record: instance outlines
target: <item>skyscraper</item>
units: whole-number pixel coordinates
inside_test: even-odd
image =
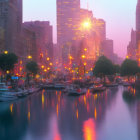
[[[67,51],[63,51],[64,46],[65,44],[69,44],[72,40],[76,40],[76,35],[78,32],[78,26],[80,11],[80,0],[57,0],[57,42],[60,49],[61,50],[62,48],[62,56],[67,56],[64,54],[68,53]]]
[[[138,0],[136,10],[136,43],[137,55],[137,59],[140,63],[140,0]]]
[[[22,0],[1,0],[0,3],[0,48],[2,53],[5,50],[16,53],[18,55],[20,48],[20,37],[22,22]]]

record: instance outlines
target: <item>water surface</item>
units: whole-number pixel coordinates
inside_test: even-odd
[[[41,91],[41,92],[20,100],[16,101],[12,103],[0,103],[0,140],[140,140],[140,102],[138,101],[129,103],[124,100],[123,96],[124,88],[120,86],[119,88],[115,88],[109,89],[105,92],[100,94],[92,94],[88,92],[86,95],[78,97],[71,97],[67,96],[60,91]]]

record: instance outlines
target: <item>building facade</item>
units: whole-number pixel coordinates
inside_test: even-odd
[[[23,39],[22,39],[24,51],[24,57],[25,55],[27,59],[28,56],[32,57],[33,60],[39,63],[44,63],[48,60],[53,62],[53,34],[52,27],[48,21],[35,21],[33,22],[27,22],[23,23],[23,30],[22,34]]]
[[[137,52],[136,43],[136,30],[135,32],[132,28],[131,33],[131,41],[130,41],[128,46],[127,47],[127,58],[131,59],[136,60],[136,50]]]
[[[5,50],[9,52],[13,52],[20,56],[19,52],[21,45],[20,39],[21,35],[22,19],[22,0],[1,0],[0,3],[0,48],[1,52],[5,51]]]
[[[140,0],[138,0],[136,10],[136,50],[137,48],[136,56],[139,63],[140,65]]]

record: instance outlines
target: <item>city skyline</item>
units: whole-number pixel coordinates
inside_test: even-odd
[[[93,12],[94,16],[98,18],[102,18],[106,21],[107,27],[107,38],[112,38],[114,41],[114,50],[119,56],[124,57],[126,56],[126,51],[128,43],[130,39],[130,37],[131,29],[134,28],[135,30],[135,16],[136,6],[137,0],[128,0],[130,1],[124,0],[120,0],[116,1],[106,0],[99,1],[93,0],[88,0],[88,7],[87,4],[87,0],[81,0],[81,6],[85,8],[89,7]],[[56,44],[56,0],[47,1],[45,0],[38,1],[36,0],[30,0],[30,3],[28,0],[24,0],[23,2],[24,8],[23,7],[24,11],[23,10],[24,16],[24,21],[37,20],[49,20],[53,26],[54,28],[54,41]],[[127,8],[125,5],[127,4]],[[38,10],[35,9],[40,9]],[[121,53],[120,51],[121,48]],[[125,6],[125,10],[124,9]]]

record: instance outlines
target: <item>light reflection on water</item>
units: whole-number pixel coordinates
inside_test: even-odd
[[[88,90],[87,94],[79,97],[72,97],[66,96],[63,92],[59,91],[46,91],[44,90],[36,94],[31,96],[24,99],[19,100],[13,103],[0,103],[0,140],[119,140],[140,140],[140,105],[139,101],[131,103],[126,102],[123,98],[123,94],[124,88],[120,87],[116,88],[109,89],[105,92],[100,94],[91,94]]]

